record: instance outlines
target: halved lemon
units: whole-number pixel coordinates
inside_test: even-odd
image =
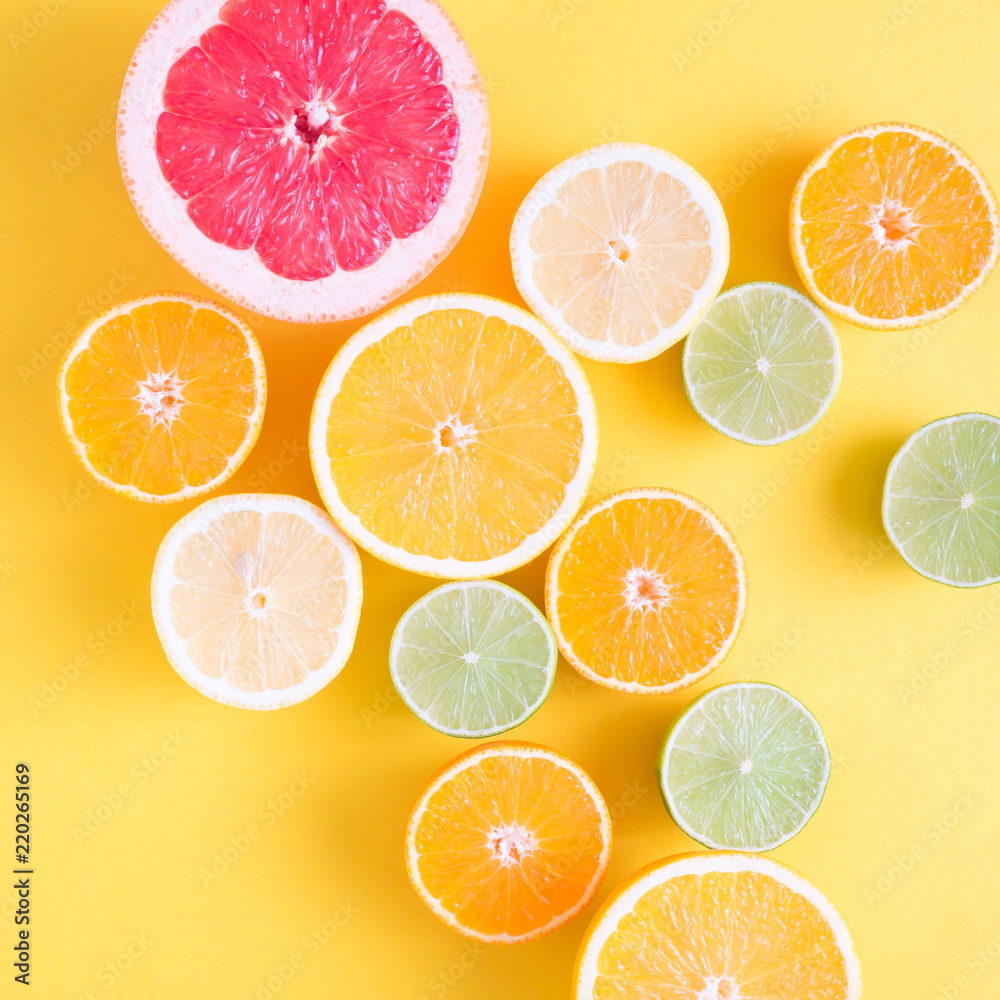
[[[635,362],[654,357],[681,339],[701,316],[721,288],[729,263],[729,230],[721,204],[710,185],[689,164],[658,148],[635,143],[610,143],[574,156],[547,173],[529,194],[517,213],[511,235],[512,264],[518,289],[530,307],[578,353],[600,361]]]
[[[729,652],[744,617],[746,601],[746,575],[743,559],[731,534],[713,512],[700,502],[684,494],[661,488],[624,490],[604,498],[582,512],[553,550],[546,573],[546,609],[563,656],[588,679],[617,690],[638,693],[667,693],[691,685],[712,671]]]
[[[589,904],[604,878],[610,855],[611,817],[597,786],[578,765],[548,748],[528,743],[498,742],[477,747],[450,762],[427,786],[411,815],[406,834],[406,868],[416,892],[433,913],[458,933],[486,943],[512,944],[536,939],[565,925]]]
[[[181,677],[200,692],[224,704],[251,709],[275,709],[298,703],[318,692],[340,672],[352,651],[362,603],[361,565],[355,547],[323,510],[295,496],[247,494],[214,498],[193,509],[170,530],[159,547],[152,578],[152,606],[155,625],[168,660]]]
[[[589,926],[577,958],[573,1000],[699,1000],[857,1000],[861,995],[861,971],[849,930],[834,906],[819,890],[791,868],[755,854],[719,852],[683,855],[659,861],[640,871],[606,901]]]
[[[159,293],[124,301],[89,323],[68,351],[59,374],[59,403],[62,426],[78,458],[95,480],[117,493],[146,502],[179,501],[199,496],[221,485],[239,468],[257,439],[264,413],[266,381],[263,357],[255,337],[243,321],[216,303],[180,293]]]
[[[343,529],[374,556],[413,572],[455,579],[481,578],[507,572],[533,559],[556,540],[583,503],[593,471],[597,444],[597,412],[583,371],[576,359],[546,327],[524,310],[485,296],[457,294],[416,299],[379,317],[350,338],[335,356],[320,385],[311,421],[310,450],[314,473],[325,504]]]
[[[883,122],[856,129],[835,139],[807,166],[794,191],[791,207],[791,247],[795,264],[810,294],[826,311],[858,326],[879,330],[903,330],[935,322],[954,310],[982,285],[996,264],[998,253],[998,207],[984,174],[955,143],[929,130],[905,123]]]

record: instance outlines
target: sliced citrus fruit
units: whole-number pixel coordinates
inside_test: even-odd
[[[312,415],[310,449],[318,487],[331,514],[360,545],[386,562],[426,575],[465,579],[498,575],[524,564],[552,544],[580,508],[593,472],[597,440],[597,413],[582,367],[556,337],[525,310],[482,296],[459,294],[416,299],[377,318],[348,340],[334,358],[320,386]]]
[[[548,748],[526,743],[498,742],[478,747],[449,762],[430,782],[413,810],[406,833],[406,860],[409,877],[417,893],[434,914],[459,933],[483,942],[510,944],[532,940],[558,929],[579,914],[591,901],[604,877],[610,856],[611,830],[610,814],[596,785],[579,766]]]
[[[915,431],[892,460],[886,478],[882,511],[885,528],[894,546],[913,569],[928,579],[958,587],[978,587],[1000,581],[1000,418],[982,413],[964,413],[935,421]]]
[[[530,307],[578,353],[597,360],[632,363],[656,356],[683,337],[703,313],[721,287],[730,261],[728,228],[722,206],[709,184],[688,164],[663,150],[636,143],[611,143],[574,156],[543,176],[517,212],[511,236],[512,263],[517,287]]]
[[[423,596],[402,616],[394,632],[390,650],[390,672],[396,688],[407,706],[428,725],[450,736],[473,738],[494,736],[516,727],[533,715],[548,696],[555,677],[557,653],[554,637],[546,619],[528,599],[512,588],[492,580],[446,584]]]
[[[766,857],[744,853],[700,853],[667,858],[640,871],[606,901],[589,926],[577,957],[573,1000],[679,1000],[683,998],[717,1000],[857,1000],[861,995],[861,971],[849,930],[832,903],[800,874]]]
[[[582,511],[553,550],[546,572],[546,607],[561,653],[584,676],[607,687],[634,693],[667,693],[695,683],[720,664],[734,642],[745,612],[746,581],[744,564],[733,537],[713,512],[693,498],[667,489],[651,488],[618,491]]]
[[[68,351],[59,374],[59,401],[62,426],[77,456],[94,479],[116,492],[147,503],[185,500],[217,488],[239,468],[257,440],[267,395],[263,355],[250,329],[234,314],[210,301],[176,293],[150,294],[121,303],[88,324]]]
[[[688,705],[669,727],[658,763],[660,789],[670,814],[685,833],[706,847],[767,852],[796,835],[814,814],[826,788],[830,770],[830,754],[818,721],[798,700],[773,684],[744,682],[726,684],[710,690]]]
[[[360,560],[354,546],[323,510],[297,497],[265,494],[221,496],[203,503],[181,519],[166,535],[157,554],[152,581],[152,609],[157,632],[170,663],[185,681],[202,693],[222,703],[250,709],[275,709],[301,702],[323,688],[341,671],[351,652],[361,611],[362,587]]]
[[[787,286],[770,282],[755,282],[731,288],[719,296],[685,340],[683,355],[684,384],[690,401],[701,417],[718,431],[743,443],[772,446],[803,434],[817,422],[827,410],[839,385],[841,366],[839,343],[830,321],[808,298]]]
[[[858,326],[879,330],[904,330],[937,321],[958,307],[986,280],[998,257],[998,206],[986,178],[968,156],[951,141],[924,128],[897,122],[883,122],[854,130],[835,139],[809,164],[794,190],[791,208],[791,246],[795,264],[810,294],[828,312]]]
[[[265,315],[298,322],[327,322],[366,314],[388,303],[427,274],[454,246],[470,218],[482,186],[488,154],[488,114],[483,84],[464,39],[435,0],[173,0],[156,19],[138,46],[124,84],[118,119],[119,158],[128,191],[144,223],[161,245],[197,277],[232,300]]]

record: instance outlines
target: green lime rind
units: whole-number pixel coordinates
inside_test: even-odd
[[[888,468],[883,495],[882,518],[889,539],[907,564],[925,578],[959,588],[981,587],[1000,581],[1000,417],[975,412],[953,415],[928,423],[912,434],[892,460]]]
[[[721,433],[742,443],[765,446],[777,445],[808,432],[827,412],[839,386],[842,368],[839,341],[829,318],[804,294],[775,282],[751,282],[731,288],[719,295],[685,340],[682,361],[684,388],[693,407],[706,422]]]
[[[690,837],[707,848],[759,852],[772,850],[794,837],[817,811],[830,777],[830,754],[819,722],[799,701],[778,686],[757,682],[738,682],[714,687],[690,703],[669,727],[658,760],[658,779],[664,803],[673,820]]]
[[[391,678],[405,705],[428,726],[446,735],[472,739],[496,736],[522,724],[539,709],[550,692],[556,675],[557,649],[552,629],[542,613],[523,594],[500,582],[485,580],[445,584],[426,594],[406,611],[395,628],[389,654]]]

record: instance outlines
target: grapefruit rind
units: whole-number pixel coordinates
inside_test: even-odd
[[[223,0],[171,0],[142,37],[127,71],[117,114],[118,157],[126,188],[143,223],[161,246],[193,275],[231,301],[255,313],[275,319],[304,323],[330,323],[366,315],[387,305],[427,275],[450,253],[466,228],[482,190],[489,153],[489,118],[486,91],[470,48],[447,13],[433,0],[391,0],[390,7],[410,17],[442,58],[445,85],[451,92],[462,129],[450,188],[436,215],[425,228],[407,238],[394,240],[383,256],[370,267],[356,271],[337,270],[328,277],[309,282],[282,278],[266,268],[253,251],[231,249],[202,234],[186,214],[187,202],[174,192],[161,171],[156,154],[156,124],[163,107],[163,90],[169,68],[216,23]]]
[[[596,464],[598,430],[596,405],[584,372],[578,360],[548,328],[526,310],[489,296],[457,293],[418,298],[391,309],[370,322],[347,340],[335,355],[320,384],[310,422],[310,455],[320,495],[336,522],[359,546],[390,565],[430,577],[460,580],[482,579],[507,573],[534,559],[557,540],[584,504]],[[584,430],[584,440],[575,477],[569,483],[559,509],[545,525],[513,549],[486,560],[472,561],[415,554],[381,540],[361,523],[360,518],[343,503],[332,475],[325,447],[330,406],[352,364],[365,349],[393,331],[432,311],[463,309],[498,318],[535,336],[560,366],[575,393]]]
[[[464,937],[488,944],[516,944],[539,939],[554,932],[580,914],[592,901],[603,881],[610,861],[612,838],[611,814],[599,790],[593,780],[579,765],[553,750],[538,744],[510,741],[497,741],[471,750],[445,765],[429,782],[411,813],[406,830],[405,844],[407,875],[415,891],[428,908],[447,925]],[[597,870],[578,902],[566,912],[553,918],[549,923],[525,935],[485,935],[461,924],[425,888],[420,878],[417,860],[419,855],[415,848],[416,832],[427,804],[432,795],[458,773],[492,756],[522,757],[541,757],[567,769],[577,778],[594,803],[600,817],[602,845]]]
[[[320,691],[341,672],[352,652],[360,617],[363,595],[362,569],[358,551],[324,510],[296,496],[273,494],[233,494],[210,499],[192,510],[173,526],[160,544],[152,571],[151,602],[154,624],[168,661],[181,678],[202,694],[224,705],[253,710],[274,710],[300,703]],[[249,509],[261,513],[289,513],[303,518],[317,531],[333,541],[343,561],[347,583],[348,599],[338,631],[338,642],[334,654],[324,666],[312,671],[306,679],[288,688],[258,692],[244,692],[203,673],[188,655],[172,624],[169,604],[171,587],[178,582],[172,568],[179,549],[193,533],[205,530],[217,516]]]

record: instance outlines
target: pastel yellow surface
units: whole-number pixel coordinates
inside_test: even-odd
[[[160,288],[205,292],[149,238],[125,195],[110,132],[118,89],[134,47],[160,0],[5,0],[0,18],[0,86],[4,109],[0,213],[3,475],[0,479],[0,604],[4,642],[0,786],[9,789],[16,760],[32,763],[35,789],[34,995],[41,998],[364,1000],[566,1000],[574,952],[591,912],[550,938],[511,950],[467,945],[429,915],[407,884],[401,848],[405,819],[427,776],[466,745],[428,730],[391,695],[386,651],[396,618],[433,584],[364,558],[367,596],[356,652],[341,676],[311,702],[271,715],[224,709],[188,688],[168,666],[155,637],[147,598],[150,567],[161,535],[190,505],[148,508],[89,485],[60,434],[55,407],[56,359],[70,334],[102,303]],[[842,325],[844,383],[826,421],[805,438],[770,450],[730,442],[699,421],[682,394],[679,348],[633,368],[587,363],[603,425],[596,491],[657,484],[689,492],[712,506],[732,527],[749,562],[749,614],[735,650],[710,682],[765,678],[800,696],[824,724],[837,765],[824,804],[804,832],[774,854],[812,878],[839,906],[856,935],[870,997],[988,1000],[1000,989],[999,738],[1000,589],[960,592],[920,579],[889,551],[878,517],[882,475],[895,448],[921,423],[962,410],[1000,411],[997,276],[951,319],[923,331],[880,335]],[[604,140],[657,143],[694,164],[723,196],[733,238],[728,285],[761,278],[798,284],[787,249],[787,206],[794,182],[814,153],[842,130],[880,119],[907,119],[951,136],[1000,184],[1000,8],[988,0],[835,0],[447,0],[472,45],[491,93],[493,158],[479,210],[458,249],[417,291],[469,290],[516,300],[506,244],[514,211],[535,180],[563,157]],[[646,862],[693,846],[668,819],[654,786],[654,757],[667,723],[696,691],[650,700],[599,690],[562,665],[550,702],[515,736],[549,744],[581,763],[601,786],[616,819],[613,863],[602,895]],[[230,489],[282,491],[317,500],[305,448],[310,398],[331,355],[357,324],[311,328],[256,321],[271,381],[263,436]],[[507,578],[540,603],[542,560]],[[0,938],[10,959],[10,889],[0,886]],[[0,995],[16,995],[5,958]]]

